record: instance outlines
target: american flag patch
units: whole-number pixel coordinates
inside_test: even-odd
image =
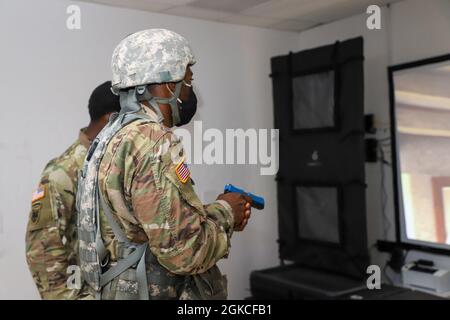
[[[44,198],[45,194],[45,191],[43,187],[41,186],[39,186],[34,192],[32,196],[32,202],[34,202],[43,198]]]
[[[175,171],[179,179],[182,183],[186,183],[190,177],[190,173],[189,169],[185,163],[183,158],[181,161],[176,167]]]

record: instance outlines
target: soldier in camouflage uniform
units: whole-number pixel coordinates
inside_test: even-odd
[[[84,162],[85,156],[91,142],[108,121],[110,114],[120,110],[119,98],[110,92],[111,81],[108,81],[97,87],[90,96],[88,107],[91,121],[88,127],[81,129],[78,138],[63,154],[49,162],[42,173],[39,185],[33,195],[26,235],[26,256],[29,267],[42,299],[67,299],[88,298],[88,295],[77,289],[68,289],[66,283],[68,278],[67,269],[70,265],[78,265],[76,236],[77,232],[75,206],[75,197],[77,190],[78,173]]]
[[[195,97],[191,87],[192,75],[191,66],[196,62],[186,39],[173,32],[163,29],[151,29],[138,32],[127,37],[116,47],[112,59],[112,90],[120,95],[122,111],[131,109],[128,98],[136,99],[137,110],[132,110],[147,118],[134,121],[120,129],[110,140],[98,169],[98,187],[108,211],[131,243],[147,244],[151,254],[146,259],[147,286],[149,299],[227,299],[226,279],[215,264],[228,255],[233,231],[242,231],[250,218],[250,204],[248,199],[236,193],[221,194],[212,204],[203,205],[194,190],[181,141],[170,129],[175,125],[185,124],[192,115],[186,116]],[[137,290],[136,276],[125,272],[105,285],[102,294],[102,299],[131,299]],[[105,223],[104,212],[100,210],[101,235],[109,253],[105,270],[115,265],[124,257],[113,234]],[[82,261],[82,269],[88,274],[92,269],[92,263]],[[92,242],[83,244],[86,255],[96,245]],[[86,181],[94,179],[95,174],[88,170]],[[86,208],[88,201],[82,197],[80,206]]]

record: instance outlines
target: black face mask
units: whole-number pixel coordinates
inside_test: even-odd
[[[179,109],[180,121],[176,126],[181,126],[189,123],[194,116],[196,112],[197,108],[197,98],[192,87],[191,88],[188,100],[184,101],[179,105]]]

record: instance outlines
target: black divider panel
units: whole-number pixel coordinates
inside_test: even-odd
[[[277,176],[278,184],[278,200],[280,257],[312,267],[330,270],[356,277],[364,277],[369,260],[368,255],[366,226],[364,152],[363,67],[363,38],[357,38],[313,49],[272,58],[272,70],[275,126],[280,130],[280,168]]]

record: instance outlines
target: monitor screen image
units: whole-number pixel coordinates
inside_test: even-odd
[[[394,101],[393,109],[395,117],[393,132],[395,136],[394,161],[393,165],[397,175],[398,210],[400,226],[400,240],[404,242],[446,249],[450,249],[450,61],[442,61],[429,64],[414,66],[399,70],[395,70],[392,74]]]

